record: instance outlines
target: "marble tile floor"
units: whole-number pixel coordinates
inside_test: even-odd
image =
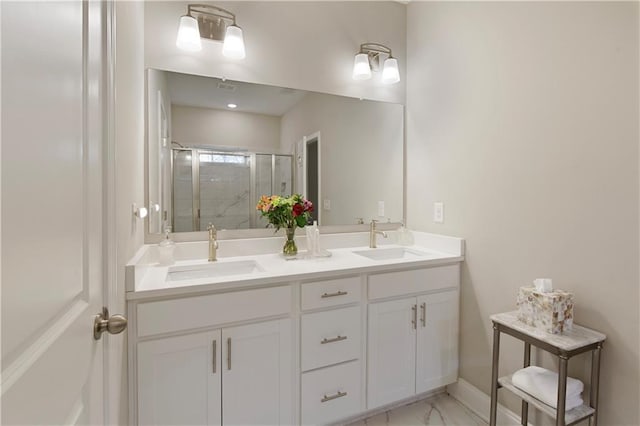
[[[443,393],[405,406],[396,408],[366,419],[351,424],[348,426],[411,426],[415,425],[440,426],[479,426],[488,425],[482,419],[473,413],[452,397]]]

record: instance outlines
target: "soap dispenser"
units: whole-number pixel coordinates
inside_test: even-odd
[[[317,247],[318,241],[316,235],[317,226],[317,222],[314,221],[313,226],[307,226],[305,229],[307,240],[307,253],[311,256],[315,256],[317,253]]]
[[[164,237],[162,241],[158,244],[158,252],[159,264],[165,266],[172,265],[174,262],[174,254],[175,242],[171,240],[170,236],[171,228],[167,226],[164,231]]]
[[[404,225],[404,223],[401,223],[401,225],[397,232],[397,244],[403,246],[410,246],[414,244],[414,240],[413,235],[410,230],[407,229]]]

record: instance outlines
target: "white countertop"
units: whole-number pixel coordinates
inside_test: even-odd
[[[306,257],[304,249],[300,251],[297,259],[287,260],[280,252],[219,257],[215,264],[252,260],[263,270],[249,274],[212,277],[174,281],[167,281],[167,274],[170,268],[186,266],[209,265],[206,258],[189,258],[177,261],[171,266],[161,266],[147,253],[156,246],[145,246],[127,267],[127,300],[138,300],[180,296],[233,289],[250,288],[300,280],[329,279],[333,276],[369,272],[381,272],[405,268],[434,266],[464,261],[463,243],[461,239],[414,232],[416,244],[404,248],[421,252],[421,256],[393,259],[375,260],[353,253],[362,250],[374,250],[365,245],[342,247],[341,240],[349,239],[360,242],[362,236],[355,234],[325,238],[326,245],[339,247],[328,249],[332,257]],[[380,245],[378,250],[402,247],[398,245],[385,243]],[[234,250],[235,254],[246,250]],[[245,247],[256,246],[253,242]],[[278,246],[282,240],[277,239]]]

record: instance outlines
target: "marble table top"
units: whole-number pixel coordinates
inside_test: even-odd
[[[518,320],[517,315],[517,311],[513,311],[491,315],[490,318],[493,322],[503,325],[551,345],[565,351],[570,351],[595,343],[605,341],[606,335],[596,331],[574,324],[572,330],[564,332],[560,334],[552,334],[528,325]]]

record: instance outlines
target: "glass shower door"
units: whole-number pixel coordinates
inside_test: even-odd
[[[251,163],[249,154],[236,154],[199,151],[198,155],[199,165],[199,180],[198,185],[199,213],[198,218],[199,230],[206,230],[209,223],[213,223],[217,229],[248,229],[250,225],[250,199]]]
[[[255,181],[255,186],[256,203],[260,196],[265,195],[278,195],[286,197],[292,195],[291,189],[292,187],[292,160],[291,156],[285,155],[261,154],[256,154]],[[256,227],[263,228],[268,225],[268,221],[257,212],[255,216]]]
[[[261,196],[264,195],[268,196],[273,195],[272,188],[272,155],[268,154],[256,154],[255,169],[255,185],[256,203]],[[268,222],[257,210],[254,215],[255,217],[255,227],[260,228],[265,228],[268,224]]]
[[[181,150],[173,149],[173,185],[172,198],[173,204],[172,208],[173,232],[186,232],[195,231],[193,192],[193,163],[191,150]]]
[[[273,183],[274,193],[283,196],[288,196],[292,195],[292,157],[289,155],[274,155],[274,164]]]

